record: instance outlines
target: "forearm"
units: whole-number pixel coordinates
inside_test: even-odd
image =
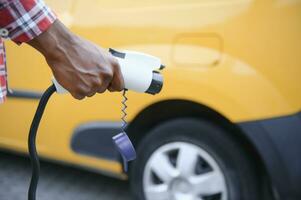
[[[36,49],[41,53],[47,58],[57,56],[59,56],[65,53],[67,46],[69,46],[77,42],[75,38],[78,37],[70,31],[57,19],[50,27],[50,28],[38,36],[31,40],[27,42],[28,44]]]

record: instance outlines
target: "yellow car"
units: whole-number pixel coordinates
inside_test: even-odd
[[[76,33],[106,48],[141,51],[161,58],[167,68],[163,71],[164,79],[164,86],[161,93],[155,96],[128,92],[128,118],[129,124],[127,131],[134,143],[138,154],[137,160],[131,163],[129,173],[123,172],[122,162],[112,143],[111,137],[120,131],[121,103],[122,97],[120,93],[108,93],[79,101],[75,100],[69,95],[54,95],[46,109],[38,134],[37,147],[41,157],[59,162],[78,166],[124,179],[129,179],[134,197],[140,200],[234,200],[285,199],[294,200],[301,199],[301,113],[301,0],[138,0],[92,0],[88,2],[83,0],[50,0],[46,1],[56,12],[61,20]],[[51,73],[42,56],[26,45],[19,47],[7,41],[9,85],[12,90],[6,103],[0,106],[0,148],[23,153],[27,153],[27,139],[29,127],[42,91],[50,85]]]

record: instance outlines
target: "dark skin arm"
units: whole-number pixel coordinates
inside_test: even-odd
[[[96,93],[104,93],[107,89],[111,91],[121,91],[124,87],[123,79],[118,62],[115,58],[103,49],[96,45],[72,33],[57,19],[48,30],[27,43],[43,54],[57,81],[66,89],[71,93],[74,98],[81,99],[92,96]]]

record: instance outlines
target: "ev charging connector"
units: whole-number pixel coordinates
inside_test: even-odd
[[[130,90],[141,93],[157,94],[161,91],[163,84],[163,76],[158,72],[164,68],[159,58],[143,53],[131,51],[118,51],[113,49],[109,49],[109,52],[116,57],[119,63],[124,80],[125,88],[123,92],[123,96],[124,98],[122,102],[123,107],[122,110],[123,115],[121,119],[123,123],[121,133],[113,137],[112,139],[123,160],[124,171],[127,171],[127,163],[135,159],[136,155],[135,149],[125,131],[127,125],[126,118],[127,113],[126,112],[127,105],[126,104],[127,99],[125,91]],[[36,192],[40,170],[40,165],[38,155],[36,148],[36,137],[39,125],[48,101],[51,96],[54,92],[61,94],[69,92],[65,89],[53,78],[52,80],[53,84],[45,91],[41,98],[37,109],[30,128],[28,139],[28,148],[32,166],[32,176],[28,193],[28,200],[36,200]]]

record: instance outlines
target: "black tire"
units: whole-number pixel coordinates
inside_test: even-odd
[[[222,129],[211,122],[192,118],[181,118],[165,122],[152,129],[140,143],[137,149],[137,160],[132,164],[130,174],[130,181],[132,193],[137,200],[145,200],[143,189],[143,176],[144,168],[148,160],[154,151],[163,145],[172,142],[176,142],[180,141],[184,142],[188,142],[199,146],[213,157],[221,169],[225,177],[228,191],[228,200],[260,200],[260,187],[258,175],[255,170],[254,162],[251,161],[239,144]]]

